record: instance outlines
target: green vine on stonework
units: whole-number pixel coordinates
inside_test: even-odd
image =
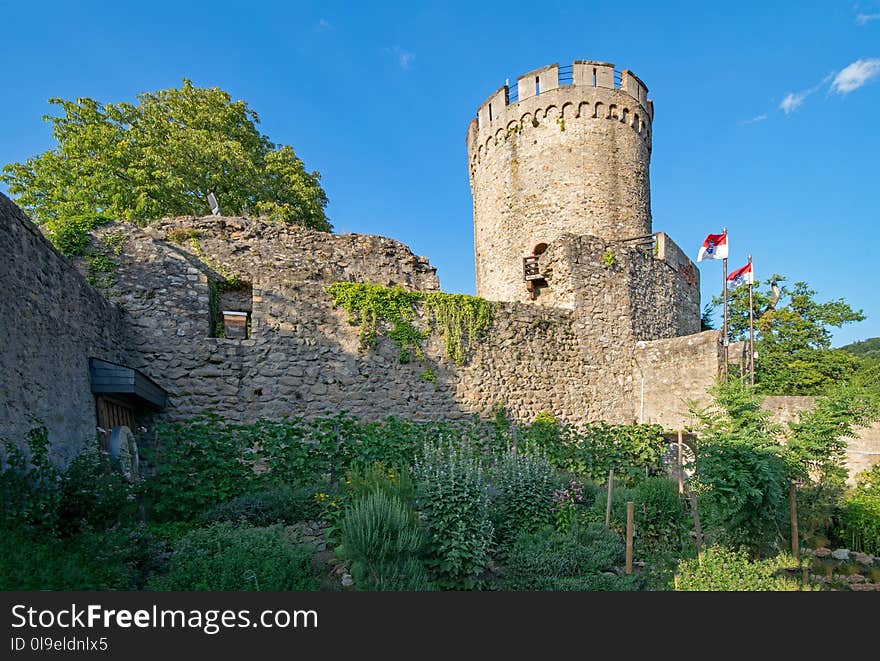
[[[462,294],[450,294],[438,292],[431,292],[424,295],[424,302],[434,324],[440,328],[447,355],[457,365],[463,365],[466,360],[466,349],[476,344],[478,340],[485,336],[491,326],[494,315],[494,306],[484,299]]]
[[[86,278],[90,285],[106,296],[110,294],[115,283],[115,278],[116,264],[110,257],[103,253],[98,251],[89,250],[84,257],[86,268]]]
[[[360,326],[360,349],[364,350],[376,347],[378,329],[380,320],[390,325],[392,329],[385,334],[396,343],[399,349],[399,358],[401,363],[409,362],[413,353],[422,360],[423,356],[420,343],[428,336],[414,326],[415,306],[420,300],[422,296],[421,292],[410,291],[398,286],[389,288],[366,283],[337,282],[326,288],[333,299],[335,305],[346,310],[349,315],[349,323]]]
[[[493,321],[495,306],[486,300],[462,294],[410,291],[399,286],[387,287],[367,283],[337,282],[326,288],[336,305],[348,311],[350,323],[360,326],[360,345],[362,350],[375,347],[381,321],[392,327],[385,335],[398,345],[401,363],[409,362],[413,354],[424,362],[424,354],[421,344],[436,329],[440,330],[447,355],[456,365],[463,365],[466,360],[467,349],[486,335]],[[420,304],[424,304],[428,316],[429,330],[422,331],[415,326],[416,308]]]

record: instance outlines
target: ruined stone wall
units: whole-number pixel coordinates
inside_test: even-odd
[[[550,307],[559,307],[574,310],[591,325],[593,334],[619,337],[624,346],[638,340],[649,340],[697,333],[700,329],[700,311],[699,272],[679,248],[665,234],[658,234],[653,245],[650,236],[644,245],[603,240],[597,237],[564,235],[558,241],[551,243],[539,259],[540,270],[546,279],[546,285],[536,289],[535,303]],[[523,281],[521,290],[527,291]]]
[[[126,227],[130,234],[118,258],[114,296],[124,308],[131,327],[132,365],[146,373],[170,393],[166,417],[185,418],[210,410],[229,420],[246,421],[290,415],[325,415],[342,409],[368,419],[395,415],[418,419],[451,419],[488,414],[501,402],[517,420],[530,421],[539,411],[547,411],[570,422],[600,419],[619,422],[633,422],[631,354],[627,328],[612,320],[597,334],[597,322],[566,311],[513,303],[500,307],[488,338],[472,349],[467,365],[457,368],[446,356],[438,333],[426,341],[426,362],[399,363],[396,345],[381,337],[376,350],[359,351],[359,328],[350,324],[344,311],[335,309],[325,287],[335,281],[364,281],[430,291],[439,288],[433,267],[395,241],[374,236],[328,235],[293,227],[242,219],[209,218],[160,221],[143,230]],[[233,274],[253,287],[250,339],[211,338],[210,281]],[[434,373],[437,382],[424,378],[427,367]]]
[[[719,331],[706,331],[691,335],[636,343],[633,364],[633,397],[638,403],[639,419],[649,424],[659,424],[668,429],[679,429],[690,425],[693,421],[688,414],[688,402],[693,400],[701,407],[708,405],[711,401],[708,391],[714,384],[722,359]]]
[[[88,441],[94,440],[96,433],[95,405],[90,386],[88,358],[95,357],[114,362],[126,362],[124,316],[88,284],[87,280],[49,242],[17,206],[0,193],[0,317],[0,439],[21,443],[33,425],[41,423],[46,426],[56,459],[63,462],[69,459]]]
[[[522,256],[531,254],[536,244],[553,242],[563,234],[594,235],[609,241],[651,234],[649,167],[651,145],[650,128],[653,111],[644,84],[629,72],[622,72],[620,85],[616,84],[613,65],[578,61],[573,65],[572,84],[560,86],[557,65],[525,74],[519,79],[517,103],[510,103],[507,87],[501,88],[481,106],[467,133],[470,181],[474,202],[475,253],[478,295],[493,300],[522,300]]]
[[[857,473],[867,469],[876,464],[880,463],[880,422],[876,422],[869,426],[857,428],[855,436],[844,439],[847,444],[846,465],[849,476],[848,484],[854,484],[854,477]],[[782,424],[796,420],[801,412],[813,408],[816,398],[809,396],[765,396],[763,402],[763,407],[773,414],[772,421]]]

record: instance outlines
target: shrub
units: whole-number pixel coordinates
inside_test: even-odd
[[[46,429],[38,426],[27,437],[27,453],[13,444],[3,443],[3,465],[0,469],[0,490],[3,506],[0,510],[0,527],[38,531],[43,534],[69,536],[87,528],[104,529],[132,520],[136,509],[135,496],[132,488],[117,465],[99,454],[97,441],[77,455],[66,468],[59,468],[50,461],[48,453],[49,445]]]
[[[655,550],[672,547],[680,548],[682,535],[688,527],[688,521],[681,496],[678,491],[677,483],[667,478],[647,478],[637,484],[634,491],[635,513],[635,527],[639,543]]]
[[[606,481],[610,469],[614,468],[616,481],[623,484],[629,484],[648,475],[662,475],[665,471],[662,460],[667,444],[659,425],[610,425],[599,422],[577,428],[561,425],[551,419],[541,418],[524,430],[524,447],[536,447],[544,452],[553,466],[560,470],[595,481]]]
[[[389,467],[383,462],[375,462],[367,469],[361,469],[356,466],[347,473],[345,481],[345,497],[352,501],[356,500],[376,490],[382,491],[401,500],[411,506],[414,498],[414,487],[408,468],[400,469]]]
[[[136,510],[135,496],[132,487],[123,474],[118,465],[107,460],[94,448],[85,451],[76,456],[66,469],[62,472],[59,486],[58,519],[59,532],[64,535],[73,534],[85,528],[106,529],[116,524],[128,522],[135,518]]]
[[[397,497],[381,489],[374,489],[356,500],[346,511],[342,526],[342,544],[344,556],[352,561],[351,568],[356,587],[365,590],[425,590],[430,587],[426,572],[419,559],[423,538],[412,508]]]
[[[278,524],[290,525],[305,520],[313,520],[320,515],[321,509],[315,498],[315,488],[294,489],[287,486],[279,488],[245,494],[213,508],[205,515],[204,520],[209,523],[220,522],[242,523],[253,526],[262,527]]]
[[[313,549],[307,546],[296,546],[291,543],[288,533],[281,526],[261,527],[236,527],[228,523],[218,523],[207,528],[194,530],[182,538],[171,559],[170,570],[167,576],[150,584],[152,588],[176,591],[296,591],[317,589],[319,580],[312,565]]]
[[[596,501],[596,486],[589,482],[574,479],[569,481],[553,492],[553,510],[556,529],[563,534],[568,532],[570,528],[578,522],[584,520],[587,509]]]
[[[680,562],[676,578],[676,590],[681,591],[796,591],[802,589],[798,582],[785,577],[782,573],[784,567],[798,567],[798,560],[785,556],[779,556],[768,560],[750,561],[747,552],[743,550],[734,551],[718,546],[707,548],[700,558]]]
[[[612,507],[610,523],[610,528],[619,535],[625,534],[626,526],[626,502],[635,501],[635,490],[626,487],[616,486],[612,489]],[[606,515],[607,503],[607,485],[598,491],[592,506],[585,511],[584,521],[588,523],[604,524]]]
[[[788,467],[776,448],[760,446],[744,440],[729,439],[701,445],[697,457],[697,490],[699,494],[700,512],[705,529],[718,541],[732,546],[745,546],[755,552],[771,547],[778,537],[780,528],[784,527],[788,509],[787,499],[789,483]]]
[[[207,417],[180,423],[162,423],[157,426],[158,446],[144,451],[151,461],[154,473],[143,484],[144,496],[154,518],[160,521],[193,519],[201,515],[209,508],[239,496],[247,490],[254,471],[243,459],[245,438],[235,433],[231,426],[221,424],[218,418]]]
[[[166,556],[164,545],[142,527],[97,532],[87,531],[66,539],[55,539],[21,530],[9,530],[0,535],[0,590],[133,590],[142,588],[148,577],[162,570]]]
[[[422,518],[427,547],[426,565],[438,586],[443,589],[470,589],[478,585],[478,577],[486,565],[493,534],[493,529],[489,514],[489,504],[484,475],[479,462],[449,442],[426,445],[421,458],[416,464],[414,471],[416,482],[416,508]]]
[[[57,512],[59,500],[58,483],[60,479],[59,471],[49,459],[48,431],[41,425],[31,430],[26,437],[26,452],[14,443],[3,441],[0,459],[0,498],[0,527],[7,529],[26,529],[53,532],[57,529]]]
[[[561,533],[549,526],[532,533],[524,532],[518,536],[508,556],[505,574],[505,588],[511,590],[555,591],[562,590],[625,589],[632,586],[600,573],[610,571],[623,557],[623,545],[619,536],[600,525],[595,524],[582,527],[575,526],[566,533]]]
[[[880,556],[880,463],[856,476],[856,487],[845,496],[837,517],[837,526],[834,532],[836,537],[850,549]]]
[[[491,516],[496,536],[496,540],[503,555],[520,532],[532,532],[551,522],[553,515],[554,494],[558,483],[552,467],[543,455],[525,456],[509,452],[502,456],[492,472],[492,489]]]

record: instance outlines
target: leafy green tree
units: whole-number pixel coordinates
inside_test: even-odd
[[[866,319],[861,310],[855,310],[842,299],[820,302],[816,300],[816,293],[804,282],[797,282],[790,286],[786,285],[784,277],[776,275],[763,282],[756,282],[753,293],[755,314],[756,379],[759,391],[768,394],[806,395],[823,393],[830,386],[847,381],[860,367],[859,360],[844,351],[831,349],[832,329]],[[749,328],[748,287],[738,287],[729,293],[729,334],[731,341],[748,339]],[[723,303],[720,297],[715,297],[712,302],[716,306]],[[773,290],[773,285],[778,286],[778,297]]]
[[[51,125],[58,146],[24,162],[7,164],[0,176],[21,205],[64,253],[79,254],[88,242],[87,232],[102,221],[117,219],[140,223],[164,216],[209,214],[208,193],[213,192],[225,213],[254,213],[324,231],[332,229],[324,213],[328,198],[319,183],[319,172],[309,173],[289,145],[277,146],[257,130],[258,116],[243,100],[233,101],[228,93],[218,88],[198,88],[185,78],[181,87],[139,94],[136,103],[103,103],[86,97],[73,101],[54,98],[48,102],[60,108],[62,115],[44,117]]]

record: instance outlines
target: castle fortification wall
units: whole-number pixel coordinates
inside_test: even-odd
[[[126,359],[125,324],[121,312],[97,292],[63,255],[59,253],[17,206],[0,193],[0,301],[0,339],[0,439],[21,444],[31,429],[40,424],[46,426],[56,459],[65,462],[96,435],[95,403],[91,393],[88,358],[93,357],[121,363]]]
[[[547,284],[535,289],[537,303],[550,307],[559,307],[574,310],[591,326],[594,334],[615,336],[623,347],[637,340],[651,340],[700,332],[700,311],[699,270],[665,234],[659,233],[642,244],[609,241],[593,236],[564,235],[547,247],[540,257],[540,268]],[[529,294],[523,285],[524,298],[528,299]]]
[[[130,234],[119,255],[114,297],[125,307],[131,328],[133,366],[146,373],[170,393],[166,417],[185,418],[210,410],[229,420],[248,421],[292,415],[322,415],[343,409],[366,419],[396,415],[419,419],[449,419],[489,414],[501,402],[515,419],[530,422],[539,411],[549,411],[561,419],[573,422],[601,419],[617,422],[633,422],[631,350],[628,328],[609,318],[598,334],[597,321],[565,310],[511,303],[500,306],[488,338],[472,349],[466,366],[456,366],[447,358],[437,333],[426,342],[426,363],[400,364],[396,345],[381,337],[375,350],[359,351],[359,328],[350,324],[344,311],[335,308],[324,287],[336,281],[363,281],[429,291],[439,288],[433,267],[397,242],[374,236],[322,234],[294,227],[242,219],[210,217],[161,221],[141,231],[127,227]],[[211,337],[211,280],[233,273],[252,286],[251,335],[247,340]],[[435,373],[436,383],[423,377],[427,366]]]
[[[474,201],[475,250],[478,295],[493,300],[513,301],[522,299],[522,256],[531,254],[536,245],[552,242],[563,234],[594,235],[610,241],[652,234],[649,175],[653,107],[644,84],[628,71],[622,72],[618,84],[612,64],[578,61],[572,65],[571,84],[561,85],[557,64],[525,74],[518,81],[518,99],[513,103],[506,85],[493,94],[479,109],[467,132],[470,182]]]
[[[855,475],[860,472],[880,463],[880,422],[875,422],[869,426],[856,428],[854,436],[843,438],[847,446],[845,462],[849,478],[848,483],[852,485],[855,481]],[[810,409],[815,405],[815,398],[810,396],[765,396],[763,402],[763,407],[773,414],[772,421],[781,424],[797,420],[800,413]]]

